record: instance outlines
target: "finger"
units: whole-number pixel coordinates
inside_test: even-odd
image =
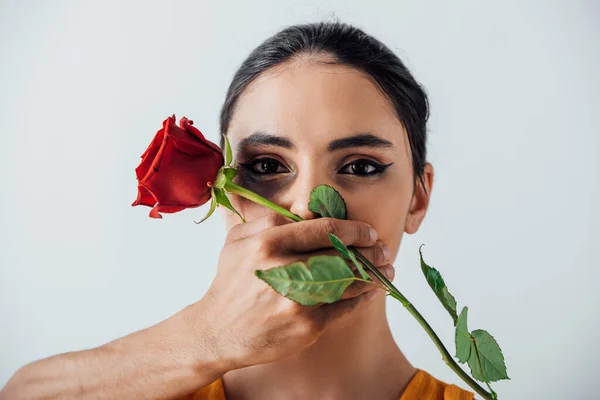
[[[381,241],[377,241],[373,246],[357,248],[363,256],[364,255],[374,266],[383,266],[392,262],[388,247]],[[330,248],[307,253],[287,255],[283,255],[276,257],[276,261],[281,265],[288,265],[298,261],[307,262],[309,258],[319,255],[342,256],[336,249]],[[348,260],[345,260],[348,265],[353,271],[357,270],[356,264]],[[368,269],[363,266],[366,271]]]
[[[247,222],[238,224],[231,228],[227,234],[226,243],[230,243],[239,240],[255,235],[267,229],[277,226],[291,223],[290,220],[275,212],[270,212],[270,213],[260,218]]]
[[[354,310],[359,304],[368,302],[376,297],[376,294],[379,287],[371,283],[355,282],[345,292],[340,300],[331,304],[325,304],[309,308],[308,310],[314,322],[323,330],[327,325]],[[378,269],[391,280],[394,278],[394,269],[392,265],[388,264]],[[367,272],[376,283],[378,280],[372,273]]]
[[[277,241],[278,246],[281,250],[285,250],[299,252],[305,252],[312,251],[333,246],[327,233],[332,233],[340,239],[346,246],[372,246],[377,241],[377,232],[369,224],[359,221],[343,220],[331,218],[318,218],[276,227],[263,234],[268,235],[267,240]]]
[[[385,245],[382,241],[378,240],[373,246],[367,247],[360,247],[356,249],[369,260],[373,265],[378,266],[382,266],[392,262],[391,253],[387,245]],[[328,254],[339,255],[335,249],[327,250],[326,251]],[[352,263],[349,263],[353,270],[356,270],[356,266]]]
[[[351,284],[344,292],[340,300],[343,300],[352,298],[357,297],[369,291],[380,289],[380,287],[382,284],[376,276],[369,270],[365,269],[372,281],[371,283],[357,281]],[[391,281],[393,280],[395,273],[394,267],[390,264],[386,264],[386,265],[376,268]]]

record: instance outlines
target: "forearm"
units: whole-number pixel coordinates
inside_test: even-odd
[[[216,380],[226,372],[226,367],[213,353],[209,344],[208,331],[197,330],[194,321],[198,318],[189,316],[196,304],[181,311],[172,317],[154,326],[134,333],[94,349],[58,355],[32,363],[20,369],[11,379],[0,393],[0,400],[35,399],[69,399],[73,398],[114,399],[136,398],[171,399],[182,397]]]

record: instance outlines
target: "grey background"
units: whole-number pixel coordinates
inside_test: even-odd
[[[191,222],[204,214],[206,207],[173,215],[158,222],[147,217],[149,209],[129,207],[137,194],[134,170],[144,149],[167,115],[187,116],[216,142],[218,111],[234,71],[252,48],[285,25],[337,17],[367,30],[395,50],[429,91],[432,107],[428,156],[436,171],[431,208],[419,233],[405,237],[396,265],[396,284],[431,323],[454,353],[452,323],[419,272],[418,247],[423,242],[426,260],[442,271],[460,306],[469,305],[470,328],[489,329],[503,348],[511,380],[493,385],[503,399],[585,399],[597,397],[596,381],[600,363],[598,295],[600,226],[598,176],[600,85],[599,27],[600,7],[597,1],[276,1],[256,0],[248,2],[174,2],[0,1],[0,385],[4,384],[20,365],[53,354],[92,347],[156,323],[202,297],[214,275],[225,231],[217,214],[200,227]],[[412,363],[443,380],[464,386],[445,364],[424,332],[399,303],[388,300],[388,313],[394,336]]]

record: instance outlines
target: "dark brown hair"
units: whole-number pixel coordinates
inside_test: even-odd
[[[415,181],[419,178],[424,189],[423,172],[426,161],[426,148],[427,130],[426,125],[429,115],[429,105],[426,93],[399,58],[391,50],[378,40],[355,27],[341,22],[323,22],[290,26],[270,37],[252,51],[236,72],[228,90],[220,115],[220,127],[222,135],[226,134],[239,98],[247,86],[261,73],[297,55],[322,53],[332,56],[336,63],[350,66],[369,74],[377,83],[386,95],[396,111],[398,117],[406,129],[412,154],[412,161]],[[221,136],[221,146],[223,149],[223,136]]]

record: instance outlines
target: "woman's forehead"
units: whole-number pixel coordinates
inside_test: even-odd
[[[405,146],[405,131],[391,103],[372,79],[364,73],[348,66],[336,64],[326,64],[305,59],[299,59],[285,63],[260,75],[248,86],[240,97],[230,124],[228,134],[232,142],[238,142],[251,135],[261,132],[284,137],[292,142],[321,143],[325,141],[330,142],[361,134],[374,136],[400,149]]]

